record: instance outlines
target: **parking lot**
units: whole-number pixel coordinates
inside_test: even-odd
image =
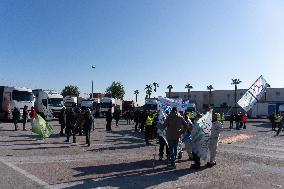
[[[77,143],[64,143],[65,138],[58,135],[60,128],[57,120],[51,122],[56,131],[50,138],[43,140],[29,130],[25,131],[20,130],[15,132],[11,123],[0,123],[0,159],[1,177],[0,188],[108,188],[232,188],[277,188],[284,187],[284,131],[277,138],[271,128],[270,123],[266,120],[248,120],[247,130],[228,129],[229,123],[225,121],[217,156],[217,165],[212,168],[205,168],[203,161],[201,170],[193,170],[189,169],[192,162],[187,160],[186,154],[177,164],[177,169],[168,169],[166,160],[158,162],[158,145],[154,140],[151,146],[146,146],[143,137],[143,133],[134,131],[134,125],[126,125],[125,121],[121,120],[117,128],[113,122],[111,132],[105,132],[105,119],[96,119],[96,129],[91,134],[91,147],[85,146],[85,136],[77,136]]]

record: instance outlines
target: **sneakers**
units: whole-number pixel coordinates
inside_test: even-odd
[[[210,168],[216,165],[216,162],[210,163],[208,162],[206,165],[207,168]]]

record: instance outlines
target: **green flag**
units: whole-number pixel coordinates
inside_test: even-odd
[[[53,133],[53,129],[51,125],[44,120],[40,115],[37,115],[32,126],[32,132],[36,133],[37,134],[42,138],[47,138]]]

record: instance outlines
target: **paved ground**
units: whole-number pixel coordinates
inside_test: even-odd
[[[200,170],[196,171],[189,169],[191,162],[186,160],[186,155],[178,162],[176,170],[168,169],[165,161],[157,162],[158,147],[153,140],[153,146],[145,146],[142,133],[133,132],[133,125],[127,125],[121,120],[119,127],[113,126],[113,132],[105,132],[105,119],[96,119],[96,129],[91,136],[91,146],[86,148],[84,136],[77,137],[77,144],[62,142],[66,139],[55,134],[43,141],[30,131],[14,131],[11,123],[0,123],[0,188],[67,188],[71,189],[84,188],[180,188],[252,188],[263,189],[284,187],[284,132],[276,138],[275,133],[271,131],[270,124],[264,120],[250,120],[246,130],[229,130],[227,121],[222,134],[222,142],[219,146],[217,158],[217,166],[207,170],[204,166]],[[51,122],[59,132],[59,126],[57,120]]]

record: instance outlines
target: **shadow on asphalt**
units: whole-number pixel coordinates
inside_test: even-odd
[[[111,174],[108,176],[103,176],[94,178],[99,181],[94,181],[89,178],[76,181],[84,181],[84,183],[69,187],[65,187],[68,189],[86,188],[109,187],[116,187],[121,189],[138,188],[145,188],[153,186],[166,182],[176,181],[180,177],[196,172],[206,169],[205,166],[198,170],[194,170],[189,168],[179,169],[178,170],[165,167],[153,168],[153,160],[144,160],[140,161],[127,163],[114,164],[97,166],[87,167],[83,167],[73,168],[77,171],[82,173],[73,176],[75,177],[92,177],[93,174]]]
[[[54,147],[39,147],[31,148],[17,149],[11,149],[14,150],[32,150],[47,149],[57,149],[66,148],[70,148],[70,146],[58,146]]]

